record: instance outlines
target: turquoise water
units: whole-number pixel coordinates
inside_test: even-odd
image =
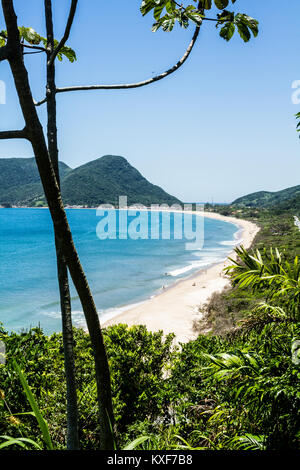
[[[100,317],[107,318],[119,312],[126,306],[140,302],[159,292],[163,286],[168,286],[176,281],[225,258],[238,241],[238,229],[235,225],[217,220],[205,218],[204,245],[202,250],[186,251],[185,246],[186,240],[173,240],[171,224],[171,240],[99,240],[96,234],[96,228],[99,220],[94,209],[74,210],[69,209],[67,213],[76,245],[93,293]],[[47,334],[61,329],[58,288],[56,274],[56,262],[51,219],[48,210],[28,209],[0,209],[0,320],[6,329],[17,331],[40,325]],[[84,322],[81,305],[72,285],[72,305],[75,326],[83,326]]]

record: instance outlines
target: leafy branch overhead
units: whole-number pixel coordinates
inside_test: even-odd
[[[251,38],[251,33],[255,38],[258,34],[258,21],[248,15],[240,13],[236,13],[226,10],[230,3],[234,4],[237,0],[194,0],[197,6],[190,4],[186,6],[178,3],[174,0],[143,0],[140,10],[143,16],[152,11],[155,21],[152,27],[152,31],[155,32],[160,28],[167,32],[171,32],[177,21],[182,28],[187,28],[191,22],[199,26],[205,21],[216,21],[216,28],[220,28],[220,36],[228,42],[237,30],[244,42],[248,42]],[[215,18],[207,18],[206,13],[213,8],[217,9]]]
[[[41,51],[46,52],[48,44],[47,39],[38,34],[33,28],[21,26],[19,27],[20,37],[20,42],[26,47],[32,47],[37,48]],[[72,63],[77,60],[75,51],[67,46],[63,46],[59,51],[57,55],[58,60],[62,61],[64,56]],[[0,31],[0,47],[5,47],[7,39],[7,35],[6,31]],[[58,46],[59,42],[55,39],[54,44],[55,49]]]

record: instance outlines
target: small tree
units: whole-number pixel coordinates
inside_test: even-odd
[[[61,302],[67,388],[68,414],[68,448],[78,448],[76,388],[74,366],[71,308],[68,278],[69,271],[81,301],[89,332],[94,353],[99,407],[101,449],[110,449],[114,447],[113,425],[114,421],[112,407],[109,368],[97,310],[76,250],[61,198],[59,177],[56,117],[56,95],[60,93],[88,90],[130,89],[148,85],[166,77],[182,66],[189,56],[198,38],[201,25],[205,21],[215,22],[220,29],[220,36],[229,41],[237,29],[244,42],[250,41],[251,31],[255,37],[258,33],[258,22],[245,14],[236,14],[227,10],[230,0],[214,0],[214,5],[218,11],[215,18],[210,18],[205,15],[213,6],[212,0],[199,0],[196,6],[179,4],[172,0],[142,0],[141,11],[143,15],[153,11],[155,22],[151,30],[155,31],[161,28],[165,31],[172,31],[176,21],[185,29],[192,21],[196,26],[192,39],[184,55],[175,65],[159,75],[137,83],[114,85],[98,85],[57,88],[55,81],[55,60],[65,56],[73,62],[76,58],[74,51],[66,46],[75,16],[78,0],[72,0],[64,35],[59,43],[54,38],[52,12],[52,0],[44,0],[47,38],[42,37],[30,28],[18,27],[17,21],[12,0],[2,0],[2,7],[7,28],[0,33],[0,62],[5,60],[9,62],[25,123],[24,130],[0,132],[0,139],[27,139],[32,146],[52,219],[54,228]],[[47,76],[46,97],[36,104],[33,98],[24,61],[24,54],[45,52],[47,59]],[[47,102],[48,123],[47,127],[48,143],[46,143],[42,127],[35,108]],[[231,0],[233,5],[236,0]]]

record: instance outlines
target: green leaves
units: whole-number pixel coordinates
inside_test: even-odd
[[[205,9],[210,10],[212,6],[212,0],[200,0],[199,4],[201,8]]]
[[[217,28],[221,25],[223,25],[220,31],[220,36],[227,41],[231,39],[237,27],[239,35],[247,43],[251,38],[251,31],[255,38],[258,34],[258,21],[247,15],[238,13],[239,14],[234,15],[234,13],[225,10],[220,14],[218,16],[218,22],[216,26]]]
[[[18,375],[26,395],[35,417],[36,417],[39,426],[42,433],[43,439],[45,443],[48,450],[53,450],[53,446],[50,435],[48,425],[41,413],[35,398],[29,386],[26,378],[20,367],[14,359],[13,361],[13,365]]]
[[[32,45],[39,45],[43,40],[44,44],[47,43],[46,39],[41,37],[34,29],[29,27],[29,28],[22,26],[23,27],[19,27],[20,37],[21,41],[25,41]]]
[[[67,46],[64,46],[60,51],[57,57],[60,62],[64,59],[62,58],[65,57],[72,63],[76,61],[77,59],[76,54],[74,50]],[[57,40],[56,41],[55,39],[54,44],[55,49],[58,45],[59,44]]]
[[[199,6],[205,10],[209,10],[212,8],[213,4],[214,3],[216,7],[220,10],[222,10],[226,8],[229,5],[230,1],[230,0],[214,0],[214,2],[211,1],[213,0],[200,0],[199,4],[201,5]],[[236,0],[231,0],[232,2],[234,4]]]
[[[253,354],[248,353],[247,351],[237,350],[235,354],[221,353],[214,355],[203,353],[203,357],[209,360],[210,364],[207,369],[213,376],[217,381],[222,380],[230,378],[236,378],[240,376],[240,374],[254,375],[259,375],[263,363],[262,359],[258,356]]]
[[[0,47],[1,47],[5,46],[6,42],[6,33],[3,29],[1,32],[0,30]]]
[[[218,9],[222,10],[226,8],[230,3],[230,0],[214,0],[215,5]],[[237,1],[235,0],[231,0],[231,3],[233,4]]]
[[[26,47],[26,42],[31,46],[37,46],[42,48],[45,47],[45,53],[47,48],[48,42],[47,44],[47,39],[38,34],[33,28],[21,26],[19,28],[20,36],[20,40],[22,44]],[[56,58],[61,62],[65,56],[68,60],[72,63],[77,60],[76,54],[74,50],[67,46],[64,46],[60,51]],[[7,32],[3,30],[0,33],[0,47],[3,47],[6,43]],[[60,41],[54,40],[54,47],[57,47]]]
[[[226,8],[228,6],[229,2],[229,0],[214,0],[214,2],[217,8],[221,10]]]
[[[152,31],[155,32],[161,27],[165,32],[169,32],[173,29],[176,22],[177,21],[181,27],[186,28],[189,26],[189,21],[193,22],[199,26],[201,25],[203,16],[200,11],[196,9],[194,5],[190,5],[185,8],[182,7],[176,8],[177,4],[172,0],[144,0],[141,7],[141,11],[143,15],[147,14],[149,11],[153,10],[153,16],[156,21],[152,27]]]
[[[138,446],[151,439],[151,437],[149,436],[142,436],[134,440],[125,446],[122,450],[135,450]]]
[[[220,31],[220,36],[227,41],[229,41],[232,37],[234,34],[235,30],[235,26],[234,22],[227,22],[222,28]]]
[[[237,443],[236,448],[242,450],[256,450],[262,451],[260,450],[265,450],[265,436],[263,435],[253,435],[249,433],[244,434],[246,435],[236,437],[232,439],[232,443],[236,442]]]
[[[205,16],[201,14],[199,10],[196,9],[192,6],[188,6],[185,10],[185,16],[189,19],[195,23],[199,26],[201,25],[204,17]]]
[[[298,257],[296,256],[293,263],[286,261],[278,249],[271,248],[267,253],[266,249],[263,254],[258,249],[253,255],[248,252],[243,247],[234,249],[241,261],[234,261],[234,265],[227,268],[226,272],[232,276],[233,282],[242,288],[251,287],[254,291],[260,289],[264,289],[270,299],[275,299],[285,305],[291,318],[299,318],[300,294],[300,263]]]
[[[245,14],[237,14],[234,21],[237,27],[239,33],[244,42],[248,42],[250,40],[251,36],[251,31],[253,35],[252,36],[257,37],[258,33],[258,21],[252,18]]]
[[[216,27],[221,26],[220,32],[220,36],[228,42],[237,30],[244,42],[248,42],[251,38],[251,33],[255,38],[258,34],[258,21],[245,14],[231,12],[226,10],[230,3],[234,4],[237,0],[206,0],[199,0],[197,8],[191,4],[185,6],[172,0],[143,0],[140,9],[143,16],[152,11],[155,22],[152,27],[152,31],[155,32],[161,27],[166,33],[172,31],[177,21],[182,28],[187,28],[191,22],[195,24],[199,27],[206,19],[210,21],[216,21]],[[214,5],[221,12],[216,14],[217,18],[206,18],[206,10],[211,10]]]
[[[294,116],[298,119],[296,120],[299,120],[296,127],[298,133],[299,131],[300,133],[300,112],[298,113]],[[299,137],[300,139],[300,136]]]
[[[0,450],[10,446],[18,446],[22,448],[23,450],[26,449],[33,447],[37,450],[42,450],[40,446],[34,441],[32,439],[24,438],[14,438],[9,436],[3,435],[0,438],[4,442],[0,443]]]

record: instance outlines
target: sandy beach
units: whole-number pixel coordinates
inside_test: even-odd
[[[128,324],[129,326],[141,324],[146,326],[149,331],[156,331],[163,330],[164,334],[175,333],[176,337],[176,342],[187,342],[196,338],[197,334],[193,330],[193,326],[194,320],[200,319],[199,307],[207,302],[211,295],[215,292],[221,292],[229,283],[228,278],[224,275],[223,270],[231,262],[227,260],[221,263],[216,264],[206,270],[202,270],[183,280],[177,282],[164,291],[140,304],[127,310],[105,322],[102,326],[107,326],[122,323]],[[242,230],[242,232],[240,244],[246,248],[250,247],[255,237],[259,230],[258,226],[248,221],[239,219],[232,217],[226,217],[219,214],[206,212],[197,212],[198,215],[234,223]],[[229,256],[233,256],[234,252],[232,251]]]

